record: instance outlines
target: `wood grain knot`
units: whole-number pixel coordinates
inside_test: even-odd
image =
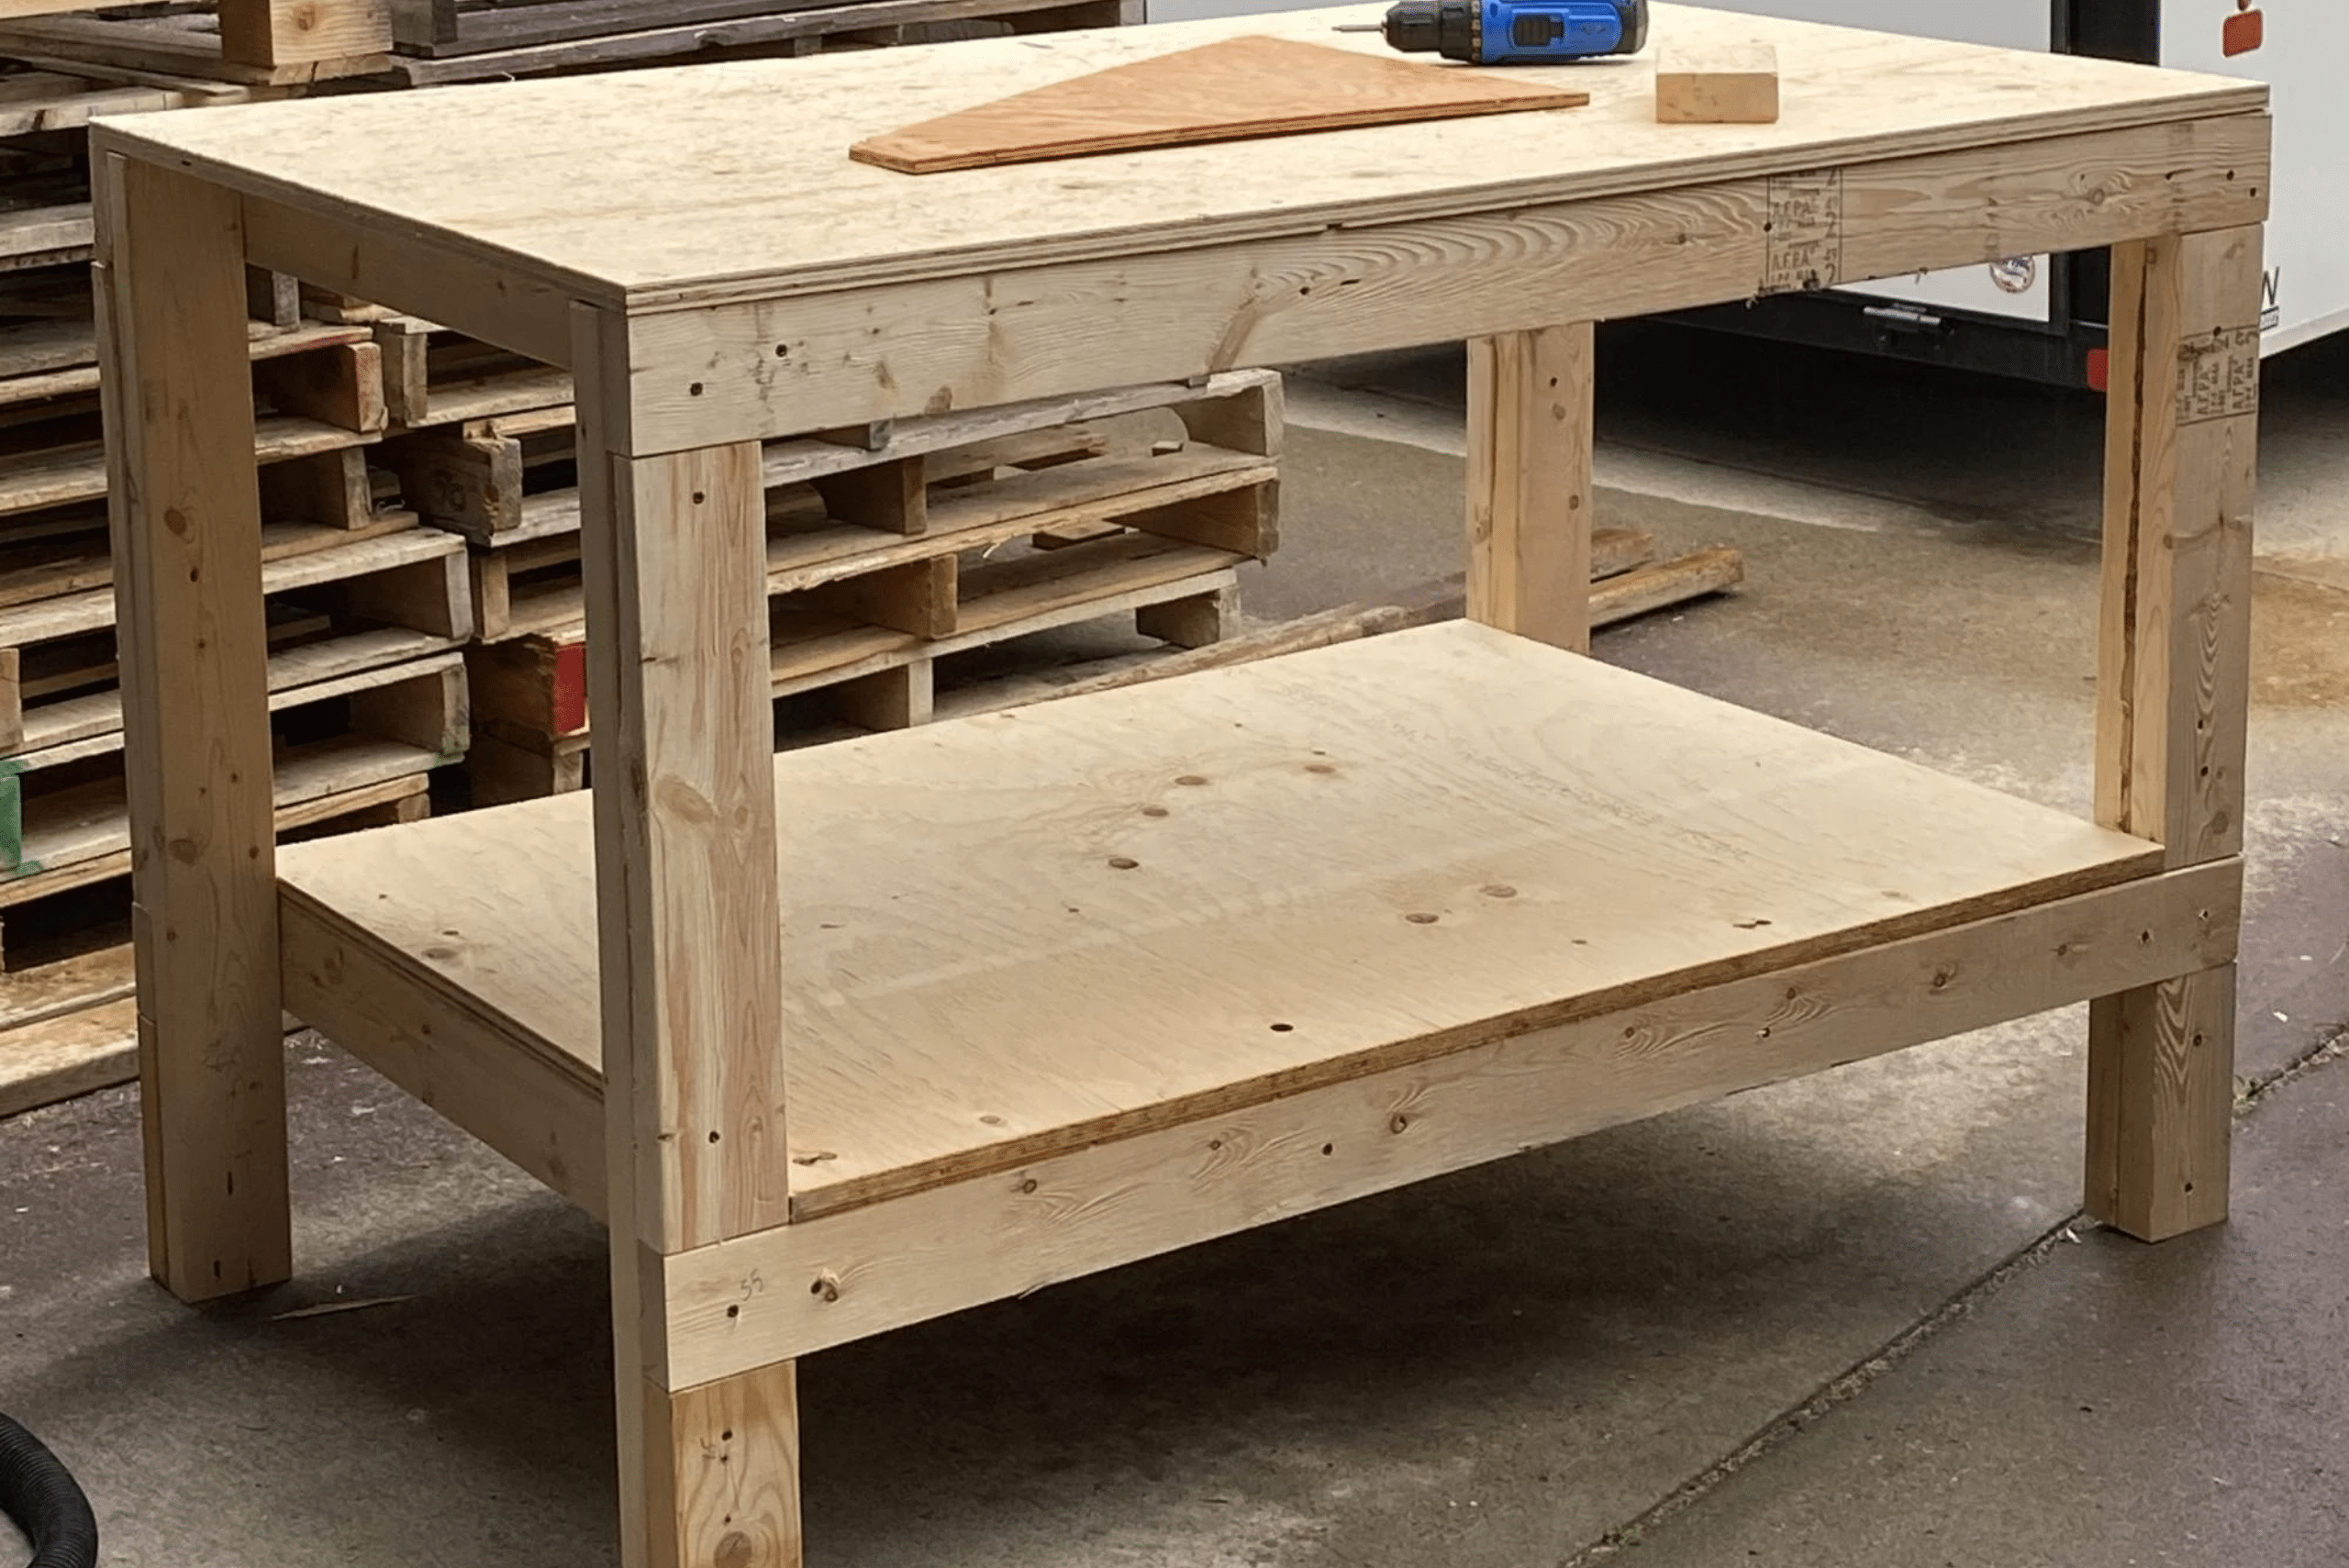
[[[756,1559],[756,1547],[748,1535],[740,1531],[730,1531],[720,1540],[713,1558],[713,1568],[751,1568]]]
[[[810,1295],[827,1303],[834,1303],[840,1299],[841,1283],[838,1276],[829,1272],[819,1273],[811,1283]]]

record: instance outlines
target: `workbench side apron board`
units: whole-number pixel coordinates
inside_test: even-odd
[[[1613,1125],[2060,1006],[2090,990],[2232,956],[2240,910],[2241,862],[2221,862],[1809,965],[1750,978],[1464,1051],[823,1218],[807,1220],[662,1260],[670,1337],[664,1379],[677,1388],[818,1350]]]
[[[960,277],[631,316],[627,427],[612,438],[639,453],[785,435],[825,425],[1060,395],[1093,387],[1545,328],[1562,321],[1609,319],[2021,254],[2074,250],[2164,233],[2259,223],[2267,212],[2270,122],[2265,114],[2240,115],[1859,163],[1794,177],[1750,179],[1225,244],[1197,243],[1136,256],[1004,269]]]
[[[272,760],[252,404],[239,390],[249,383],[239,204],[232,195],[154,165],[103,156],[95,162],[98,258],[93,276],[103,355],[132,850],[150,1268],[181,1298],[201,1300],[284,1280],[291,1272],[284,1063],[277,972]]]
[[[2246,706],[2236,697],[2248,684],[2262,270],[2262,232],[2252,228],[2150,239],[2115,249],[2097,750],[2098,819],[2164,844],[2167,864],[2183,866],[2239,852],[2243,837]],[[2099,1218],[2151,1240],[2225,1218],[2233,1092],[2234,974],[2231,966],[2099,1000],[2091,1013],[2085,1203]]]

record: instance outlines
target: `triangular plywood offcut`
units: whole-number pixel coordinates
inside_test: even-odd
[[[900,172],[918,173],[1135,150],[1409,121],[1584,106],[1589,95],[1496,72],[1408,61],[1290,39],[1247,35],[1092,73],[899,129],[855,145],[852,159]]]

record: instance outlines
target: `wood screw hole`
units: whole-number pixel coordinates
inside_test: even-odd
[[[840,1283],[835,1275],[825,1273],[818,1276],[811,1284],[810,1294],[828,1303],[836,1302],[840,1296]]]
[[[704,384],[696,382],[690,384],[688,390],[689,395],[696,397],[703,395],[704,390]]]
[[[729,1320],[739,1318],[740,1315],[740,1307],[739,1304],[732,1304],[728,1307],[726,1315]]]
[[[774,351],[777,358],[787,358],[789,353],[788,346],[785,344],[776,344]]]
[[[1326,1143],[1322,1146],[1321,1152],[1325,1157],[1333,1154],[1335,1146],[1331,1143]]]
[[[1024,1195],[1031,1195],[1039,1190],[1039,1184],[1034,1178],[1023,1180],[1019,1190]]]
[[[1405,1131],[1409,1124],[1408,1116],[1397,1112],[1390,1119],[1388,1126],[1391,1133],[1399,1134]]]
[[[721,1441],[726,1441],[730,1442],[733,1439],[733,1433],[731,1429],[724,1429],[721,1433]]]
[[[1765,1025],[1758,1029],[1757,1037],[1763,1039],[1769,1039],[1773,1033],[1771,1028]]]
[[[711,1130],[708,1135],[708,1142],[714,1145],[719,1143],[721,1135],[718,1130]]]

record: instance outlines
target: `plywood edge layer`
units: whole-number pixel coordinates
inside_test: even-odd
[[[2233,859],[2145,879],[1838,958],[1734,981],[1186,1122],[844,1213],[794,1223],[669,1257],[661,1263],[667,1361],[651,1373],[672,1389],[692,1385],[1622,1122],[2228,962],[2235,953],[2243,869]]]

